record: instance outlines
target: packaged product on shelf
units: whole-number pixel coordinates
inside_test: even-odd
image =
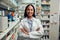
[[[12,34],[11,40],[14,40],[14,34]]]

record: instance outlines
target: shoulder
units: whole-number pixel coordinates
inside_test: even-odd
[[[34,22],[39,23],[41,23],[41,20],[36,18],[34,18]]]
[[[20,21],[23,22],[27,20],[27,18],[25,18]]]
[[[41,20],[40,19],[36,19],[35,17],[35,22],[39,24],[37,25],[42,25],[41,22]]]
[[[39,19],[35,18],[34,17],[34,21],[38,21],[36,22],[41,21]]]

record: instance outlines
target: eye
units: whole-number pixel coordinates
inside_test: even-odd
[[[33,11],[33,9],[30,10]]]

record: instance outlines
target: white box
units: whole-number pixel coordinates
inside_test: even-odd
[[[8,27],[8,18],[5,16],[0,16],[0,31],[3,31],[7,29]]]

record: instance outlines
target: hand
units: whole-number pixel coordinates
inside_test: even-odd
[[[22,28],[21,31],[27,35],[29,35],[29,32],[24,28]]]
[[[26,35],[29,35],[29,33],[25,32]]]
[[[25,32],[29,33],[28,32],[25,28],[23,28]]]
[[[40,29],[41,28],[37,28],[36,31],[39,31]]]

